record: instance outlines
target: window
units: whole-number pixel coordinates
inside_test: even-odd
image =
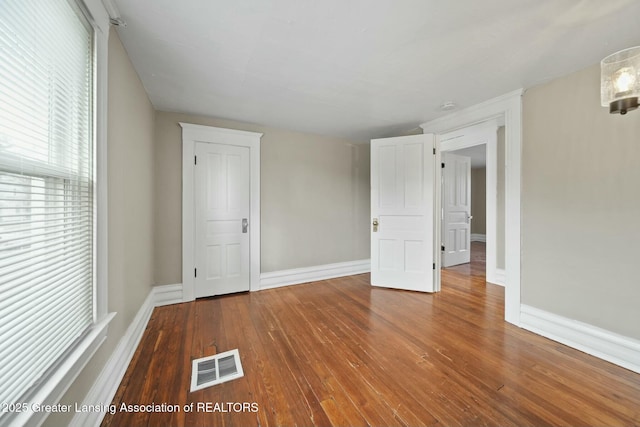
[[[38,389],[90,332],[96,321],[95,228],[95,103],[94,30],[73,0],[1,0],[0,5],[0,377],[0,402],[13,403],[23,402]]]

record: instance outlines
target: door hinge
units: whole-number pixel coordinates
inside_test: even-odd
[[[434,147],[433,149],[433,153],[435,156],[436,152],[436,150]]]
[[[194,156],[194,165],[197,165],[197,156]]]
[[[197,268],[194,268],[194,277],[197,277]]]
[[[441,163],[441,167],[444,168],[445,168],[445,163]]]
[[[433,270],[437,269],[436,268],[436,264],[434,262],[433,264]]]

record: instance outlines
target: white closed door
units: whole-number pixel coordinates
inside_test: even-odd
[[[371,285],[376,286],[428,292],[434,292],[434,238],[434,136],[429,134],[371,140]]]
[[[442,252],[442,266],[447,267],[470,262],[470,226],[472,218],[471,213],[471,198],[470,157],[462,156],[446,152],[442,154],[443,170],[443,189]]]
[[[195,298],[246,291],[250,290],[250,239],[251,225],[248,221],[250,217],[250,169],[249,148],[221,144],[197,142],[195,146],[195,233],[195,258],[196,262],[195,281]]]

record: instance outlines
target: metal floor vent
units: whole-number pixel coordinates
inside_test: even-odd
[[[215,355],[193,360],[192,367],[191,392],[215,385],[221,383],[242,377],[244,375],[240,359],[238,350],[235,349],[221,353]]]

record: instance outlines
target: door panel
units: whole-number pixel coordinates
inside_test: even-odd
[[[446,152],[441,154],[444,166],[443,173],[443,209],[442,232],[444,249],[442,253],[442,266],[447,267],[470,262],[470,226],[471,218],[470,211],[471,207],[470,158]]]
[[[433,151],[435,138],[431,134],[371,140],[371,214],[372,218],[371,241],[371,284],[375,286],[430,292],[434,292],[433,252],[434,160]],[[374,231],[373,220],[379,223]]]
[[[195,210],[196,232],[195,253],[197,273],[195,280],[195,297],[203,297],[245,291],[250,289],[250,263],[249,228],[243,233],[243,218],[248,219],[250,214],[250,181],[249,148],[245,147],[208,143],[196,143],[195,150],[197,161],[195,169]]]

